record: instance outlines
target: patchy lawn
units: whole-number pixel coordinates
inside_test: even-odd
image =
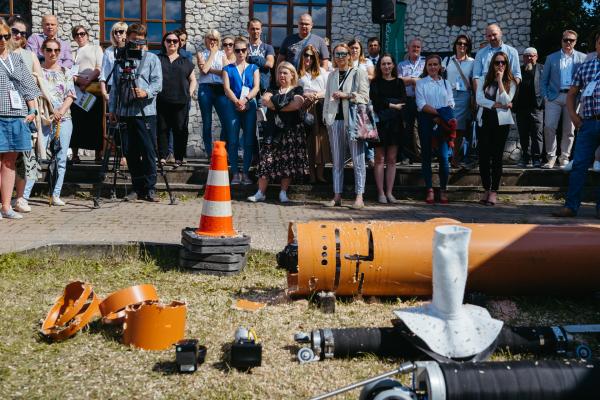
[[[287,399],[307,398],[392,369],[402,360],[383,360],[370,356],[349,360],[338,360],[299,365],[295,358],[297,348],[293,340],[293,333],[326,327],[390,326],[394,309],[415,304],[415,299],[398,299],[370,302],[346,300],[338,301],[335,315],[326,315],[308,304],[307,300],[289,301],[285,295],[286,279],[283,271],[275,269],[274,256],[253,251],[244,273],[233,277],[219,277],[191,274],[175,267],[175,260],[131,257],[109,258],[102,260],[40,258],[12,255],[0,256],[0,302],[4,316],[0,321],[0,398],[134,398]],[[103,327],[98,320],[66,342],[48,344],[38,334],[39,323],[67,283],[75,279],[92,283],[96,292],[103,297],[116,290],[136,284],[149,283],[156,285],[161,301],[184,300],[188,305],[186,337],[197,338],[208,347],[207,360],[195,374],[183,375],[175,373],[174,351],[144,351],[121,345],[119,332]],[[596,302],[590,299],[519,298],[505,304],[501,303],[498,311],[509,323],[534,325],[557,323],[597,323],[600,318]],[[263,344],[263,365],[248,374],[229,370],[224,356],[238,326],[253,326]],[[238,298],[267,302],[268,306],[255,313],[234,310],[231,305]],[[495,354],[494,359],[516,358],[508,354]],[[593,342],[593,351],[599,355],[600,347]],[[346,398],[357,398],[357,390]]]

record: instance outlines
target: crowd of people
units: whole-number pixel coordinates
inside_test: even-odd
[[[207,155],[211,154],[213,136],[213,108],[220,120],[220,139],[227,143],[232,185],[252,185],[254,166],[259,190],[247,200],[254,202],[265,201],[268,181],[280,182],[279,202],[289,202],[287,191],[292,181],[307,178],[314,183],[326,183],[325,164],[332,162],[333,199],[325,204],[330,207],[342,206],[344,171],[350,165],[354,173],[354,208],[363,208],[367,167],[373,167],[378,203],[397,203],[393,193],[397,163],[421,162],[426,204],[448,204],[447,186],[450,168],[468,167],[472,158],[478,158],[482,189],[481,205],[495,206],[502,176],[504,149],[515,112],[521,145],[520,167],[551,168],[558,166],[571,172],[571,183],[566,206],[556,216],[574,216],[579,208],[580,194],[589,165],[600,171],[600,47],[600,35],[595,35],[595,52],[586,55],[574,49],[578,38],[574,30],[563,31],[560,50],[548,56],[543,66],[534,47],[525,49],[522,63],[516,49],[503,41],[501,26],[490,23],[473,59],[473,40],[466,34],[457,35],[444,59],[437,54],[422,55],[426,43],[420,37],[409,40],[404,61],[383,52],[378,37],[369,38],[365,48],[359,39],[333,44],[312,32],[313,22],[309,13],[299,16],[297,32],[285,38],[277,50],[262,41],[262,22],[254,17],[247,23],[248,37],[223,36],[215,29],[207,31],[194,56],[187,48],[187,34],[184,28],[164,33],[158,55],[148,49],[144,24],[116,22],[110,30],[111,46],[103,51],[83,25],[76,25],[70,34],[77,46],[73,52],[70,42],[59,38],[59,21],[53,14],[42,17],[42,33],[28,34],[27,22],[17,15],[0,23],[0,181],[3,218],[19,218],[30,209],[28,201],[37,178],[37,161],[50,156],[54,162],[50,204],[57,206],[65,205],[60,196],[66,170],[68,148],[72,148],[72,162],[79,162],[79,149],[94,149],[97,159],[113,148],[106,145],[104,123],[120,127],[118,143],[131,176],[133,190],[125,200],[158,201],[155,191],[157,164],[177,167],[185,163],[191,103],[196,93],[202,121],[202,137]],[[439,194],[433,188],[432,162],[439,162]],[[562,120],[560,146],[558,142],[558,123]],[[241,166],[238,159],[239,149],[243,154]]]

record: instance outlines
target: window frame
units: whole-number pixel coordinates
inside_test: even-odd
[[[325,4],[316,4],[311,2],[311,0],[249,0],[249,17],[250,19],[254,17],[254,5],[259,4],[268,5],[268,21],[261,21],[264,27],[273,28],[286,28],[286,37],[294,33],[297,28],[297,21],[294,21],[294,7],[308,7],[310,13],[312,13],[312,7],[326,7],[326,17],[325,26],[313,26],[313,29],[325,29],[326,37],[331,38],[332,3],[332,0],[325,0]],[[288,6],[287,13],[286,24],[272,24],[272,6],[274,5]],[[268,33],[265,41],[270,44],[278,51],[281,43],[273,43],[272,38],[271,29],[268,29]]]
[[[472,0],[465,0],[466,4],[466,9],[464,14],[459,16],[450,16],[450,7],[452,0],[448,0],[447,17],[447,26],[472,26],[472,9],[473,7]]]
[[[32,4],[31,0],[8,0],[9,6],[9,12],[8,14],[4,13],[0,13],[0,17],[5,19],[6,20],[13,15],[15,15],[15,2],[26,2],[27,7],[29,11],[29,13],[25,14],[18,14],[22,17],[27,21],[30,27],[32,26]]]
[[[165,18],[160,19],[152,18],[147,18],[147,4],[149,0],[140,0],[140,18],[125,18],[124,14],[125,0],[115,0],[120,2],[120,13],[121,17],[105,17],[105,2],[108,0],[99,0],[99,6],[100,44],[105,47],[111,46],[110,40],[105,40],[106,34],[105,28],[106,22],[117,22],[122,21],[128,24],[138,22],[144,25],[148,28],[148,23],[161,23],[162,27],[161,39],[166,31],[166,25],[172,23],[176,23],[179,21]],[[185,27],[185,0],[178,0],[181,4],[181,27]],[[161,45],[160,41],[156,42],[152,42],[148,41],[148,48],[151,50],[155,50],[160,49]],[[166,6],[167,0],[160,0],[162,5],[162,16],[166,15]]]

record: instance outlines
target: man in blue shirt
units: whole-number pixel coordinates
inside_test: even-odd
[[[132,178],[133,191],[127,196],[126,200],[133,201],[139,198],[152,202],[158,202],[155,191],[156,175],[156,97],[162,89],[162,66],[157,56],[143,49],[146,43],[146,27],[141,24],[134,23],[127,28],[127,46],[133,46],[142,51],[142,60],[128,61],[136,67],[129,71],[123,70],[124,65],[118,65],[113,76],[113,88],[109,97],[109,118],[112,123],[125,123],[127,128],[127,146],[126,155],[128,167]],[[125,78],[125,73],[132,74],[135,81],[135,88]]]
[[[273,68],[275,60],[275,54],[273,46],[261,41],[262,27],[262,22],[257,18],[251,18],[247,25],[249,44],[247,61],[258,66],[260,73],[260,94],[262,94],[270,87],[271,69]]]
[[[501,51],[507,54],[510,62],[511,71],[518,84],[521,82],[522,78],[518,51],[514,48],[502,42],[502,31],[498,24],[488,24],[485,35],[488,45],[479,50],[476,54],[473,72],[474,84],[474,91],[476,92],[478,84],[484,80],[490,65],[491,60],[494,54]]]

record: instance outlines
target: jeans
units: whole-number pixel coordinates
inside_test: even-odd
[[[140,196],[146,195],[151,191],[155,191],[157,169],[156,164],[156,116],[149,116],[145,117],[121,117],[121,120],[127,124],[128,146],[126,157],[128,166],[132,180],[133,190]]]
[[[72,119],[62,120],[60,126],[60,135],[59,133],[61,149],[56,156],[57,164],[57,174],[58,176],[52,192],[52,196],[60,197],[66,171],[67,157],[67,153],[69,146],[73,129]],[[51,139],[52,132],[50,126],[44,126],[42,134],[40,137],[42,142],[42,148],[46,149]],[[23,197],[28,200],[30,196],[36,180],[27,180]]]
[[[213,139],[212,132],[212,108],[215,108],[221,124],[221,131],[220,140],[224,140],[229,137],[229,132],[232,128],[232,121],[234,117],[231,112],[230,101],[223,93],[222,85],[214,84],[216,85],[203,83],[199,85],[198,94],[198,98],[202,120],[202,135],[204,144],[204,148],[209,158],[212,153],[212,143]],[[221,86],[219,93],[219,86]]]
[[[418,116],[419,138],[421,145],[422,172],[426,187],[428,189],[433,187],[432,180],[432,170],[431,166],[432,158],[432,140],[434,136],[434,127],[433,116],[424,112],[419,112]],[[441,129],[438,129],[437,137],[439,165],[439,180],[441,189],[446,190],[449,174],[449,167],[448,158],[449,150],[448,143],[441,133]]]
[[[570,174],[568,191],[565,206],[577,213],[581,202],[581,195],[586,179],[589,166],[593,161],[596,148],[600,145],[600,120],[584,119],[583,124],[579,129],[575,146],[573,162],[573,166]],[[598,198],[595,209],[600,210],[600,189],[597,193]]]
[[[229,103],[234,116],[233,121],[233,127],[227,139],[228,162],[233,173],[238,173],[238,168],[237,164],[238,156],[238,149],[240,144],[239,133],[241,128],[243,131],[241,143],[243,148],[243,173],[248,174],[252,161],[256,140],[256,116],[257,104],[254,98],[247,103],[247,107],[245,111],[236,111],[233,103]]]

